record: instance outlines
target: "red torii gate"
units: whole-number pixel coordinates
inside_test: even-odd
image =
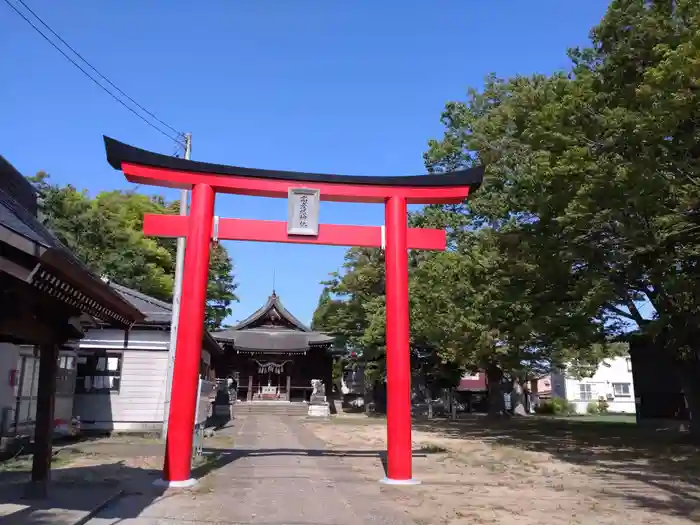
[[[431,175],[391,177],[332,175],[244,168],[186,160],[150,152],[104,137],[108,162],[114,168],[122,171],[130,182],[149,185],[192,190],[190,216],[147,214],[144,219],[144,233],[151,236],[186,237],[185,261],[176,357],[174,367],[169,422],[163,476],[169,486],[189,486],[195,481],[190,480],[193,433],[210,250],[211,239],[318,244],[385,248],[386,271],[387,435],[387,483],[412,484],[412,475],[408,278],[408,249],[446,250],[445,230],[407,228],[407,204],[448,204],[461,202],[483,181],[483,167]],[[288,235],[286,222],[237,219],[219,219],[214,216],[215,193],[223,193],[282,198],[288,197],[290,189],[318,189],[321,200],[341,202],[385,203],[385,231],[378,227],[320,224],[316,236]]]

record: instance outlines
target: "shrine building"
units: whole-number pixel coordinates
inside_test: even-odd
[[[312,390],[311,381],[315,379],[323,380],[329,398],[332,391],[333,349],[334,338],[326,334],[313,331],[294,316],[283,306],[278,295],[274,291],[265,304],[250,316],[233,327],[211,333],[224,350],[223,354],[214,365],[219,377],[232,377],[235,381],[236,398],[238,402],[280,401],[299,402],[309,401]]]

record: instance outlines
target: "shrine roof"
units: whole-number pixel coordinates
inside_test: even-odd
[[[213,337],[222,344],[232,345],[236,350],[250,352],[275,353],[286,353],[305,352],[315,346],[331,346],[334,341],[334,337],[318,332],[313,331],[284,307],[278,295],[273,291],[264,305],[250,316],[229,329],[220,330],[212,333]]]
[[[280,321],[290,327],[303,332],[311,332],[311,329],[303,323],[284,307],[279,297],[274,290],[266,302],[266,303],[247,318],[232,327],[233,330],[242,330],[256,327],[263,323],[269,323],[274,326],[275,321]]]
[[[216,175],[317,183],[328,183],[358,185],[406,187],[411,188],[469,186],[475,190],[481,185],[484,173],[484,166],[446,172],[407,176],[370,176],[329,174],[250,168],[188,160],[144,150],[105,136],[104,139],[108,162],[114,169],[121,170],[124,163],[185,172]]]
[[[328,347],[334,342],[334,338],[325,334],[317,332],[303,332],[291,329],[257,328],[239,330],[231,329],[214,332],[212,337],[222,344],[231,344],[236,350],[246,352],[275,353],[298,353],[305,352],[314,347]]]

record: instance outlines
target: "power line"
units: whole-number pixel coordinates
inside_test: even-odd
[[[71,46],[45,22],[22,0],[17,1],[23,6],[47,29],[62,43],[79,58],[91,69],[111,86],[135,105],[154,119],[181,137],[182,133],[160,119],[154,114],[141,105],[111,81],[84,58],[76,49]]]
[[[156,117],[156,116],[135,101],[103,75],[74,49],[69,45],[21,0],[18,0],[32,15],[65,45],[69,49],[102,78],[124,96],[150,116],[177,134],[177,139],[151,122],[128,105],[124,101],[109,90],[89,73],[53,41],[9,0],[4,0],[7,5],[11,8],[23,19],[41,36],[94,83],[124,107],[148,125],[184,148],[181,138],[183,134]]]

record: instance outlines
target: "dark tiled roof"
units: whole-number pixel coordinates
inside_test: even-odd
[[[333,344],[334,338],[318,332],[305,332],[287,329],[253,328],[254,329],[239,330],[231,329],[214,332],[212,337],[223,343],[231,343],[237,350],[248,351],[260,351],[268,353],[287,352],[304,352],[314,346],[325,346]]]
[[[140,314],[119,296],[110,290],[48,229],[36,218],[37,204],[36,193],[32,186],[4,157],[0,156],[0,226],[33,243],[36,247],[35,253],[31,253],[43,267],[39,277],[35,273],[34,284],[38,283],[41,276],[47,277],[47,282],[42,284],[44,292],[81,309],[81,311],[106,317],[124,327],[141,318]],[[60,280],[60,291],[55,283],[57,276]],[[66,293],[71,297],[66,300]]]
[[[59,250],[72,263],[78,266],[85,267],[61,242],[53,233],[49,230],[33,215],[3,189],[0,188],[0,225],[4,226],[12,230],[16,233],[46,248]]]
[[[159,300],[137,291],[109,281],[109,286],[145,316],[144,324],[162,325],[170,327],[172,319],[172,304]],[[223,350],[212,336],[210,332],[205,330],[204,332],[203,341],[204,348],[213,353],[219,353]]]
[[[0,154],[0,187],[15,199],[18,203],[32,214],[36,216],[38,209],[38,205],[36,191],[33,185],[8,161]]]
[[[334,337],[318,332],[313,331],[294,316],[283,306],[279,297],[274,291],[265,304],[250,316],[233,327],[215,332],[211,335],[219,342],[231,345],[238,351],[273,353],[288,353],[305,352],[314,346],[330,346],[334,341]]]
[[[235,330],[241,330],[249,328],[259,321],[272,314],[277,314],[290,325],[303,332],[311,332],[310,328],[299,320],[284,307],[278,295],[273,291],[271,295],[263,306],[248,317],[232,328]]]
[[[161,324],[170,324],[172,316],[172,305],[154,298],[132,289],[119,285],[115,283],[109,282],[109,286],[115,290],[127,301],[144,315],[146,323]]]

